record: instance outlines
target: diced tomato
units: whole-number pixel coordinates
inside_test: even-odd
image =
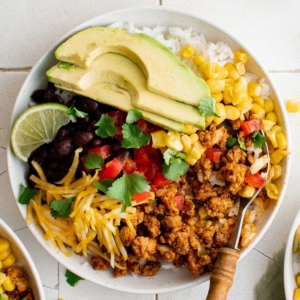
[[[249,184],[248,185],[253,187],[258,188],[262,187],[263,185],[266,181],[266,179],[261,176],[260,173],[250,174],[252,173],[247,173],[245,177],[245,183]]]
[[[207,149],[206,149],[205,153],[207,158],[208,158],[214,162],[219,162],[220,160],[221,154],[221,150],[217,148],[209,148]]]
[[[124,164],[124,162],[118,158],[114,158],[113,160],[106,164],[106,167],[102,174],[98,177],[100,177],[100,180],[107,179],[113,179],[119,175],[123,168]]]
[[[182,194],[178,194],[176,195],[175,196],[175,200],[179,209],[179,210],[183,210],[184,208],[184,195]]]
[[[140,175],[145,176],[146,171],[147,173],[148,167],[149,166],[138,166],[135,172],[139,173]]]
[[[136,201],[138,203],[142,201],[152,197],[152,192],[150,192],[144,191],[146,192],[138,193],[134,194],[132,197],[132,199]]]
[[[88,150],[88,153],[97,153],[103,157],[103,159],[105,159],[111,155],[110,150],[110,145],[107,145],[103,146],[95,148]]]
[[[262,128],[261,124],[261,120],[259,119],[253,119],[251,120],[242,122],[241,127],[245,135],[248,135],[252,133],[261,129]]]
[[[171,183],[172,181],[166,178],[165,177],[161,172],[156,172],[156,174],[153,180],[153,187],[156,188],[161,188]]]
[[[145,150],[149,157],[149,158],[157,160],[160,158],[158,150],[152,147],[152,143],[150,144],[149,145],[140,147],[141,150],[141,148]]]
[[[118,125],[114,126],[116,127],[116,134],[115,132],[114,138],[119,139],[117,140],[121,141],[123,137],[122,130],[122,126]]]
[[[124,165],[123,169],[126,174],[131,174],[135,171],[137,170],[137,166],[135,162],[130,158],[129,157],[125,159],[124,164]]]
[[[152,180],[155,176],[157,171],[161,172],[162,168],[161,162],[157,160],[151,160],[150,163],[149,167],[145,174],[147,181],[151,182]]]
[[[147,133],[151,133],[156,131],[163,130],[163,128],[154,124],[153,124],[149,122],[147,122]]]
[[[107,112],[107,115],[113,118],[114,118],[114,125],[120,125],[122,126],[126,121],[126,117],[128,115],[124,112],[120,111],[109,111],[111,112]]]
[[[138,125],[143,132],[148,132],[148,126],[146,121],[142,119],[141,119],[137,121],[136,124],[137,125]]]
[[[137,166],[149,166],[150,162],[150,159],[147,153],[145,148],[143,147],[138,148],[140,149],[134,149],[134,161],[136,162]]]

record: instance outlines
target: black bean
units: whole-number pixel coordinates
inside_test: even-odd
[[[76,178],[81,178],[82,176],[82,171],[84,171],[84,167],[81,161],[80,161],[77,168],[75,175]]]
[[[54,153],[55,157],[60,158],[62,158],[68,155],[72,152],[73,149],[72,140],[68,138],[61,141],[55,143]]]
[[[100,109],[98,108],[95,112],[93,112],[92,116],[97,122],[100,118],[102,113]]]
[[[34,151],[31,156],[33,160],[37,161],[37,162],[41,163],[46,159],[48,155],[48,151],[47,146],[49,145],[43,145],[41,146]]]
[[[119,150],[119,148],[120,150],[122,146],[120,141],[116,139],[113,139],[110,143],[112,153],[113,152],[115,152]]]
[[[94,135],[92,132],[79,132],[81,133],[77,133],[74,139],[74,144],[78,147],[82,147],[86,145],[93,139]]]
[[[48,164],[49,168],[53,170],[54,169],[55,169],[59,166],[59,162],[57,160],[53,160],[52,158],[52,160],[48,162]]]
[[[54,182],[59,181],[64,178],[67,173],[68,172],[66,172],[62,170],[58,170],[55,172],[53,172],[52,179]]]
[[[120,149],[114,153],[115,155],[116,156],[120,158],[121,159],[125,159],[129,157],[132,157],[132,155],[130,151],[131,150],[123,149],[122,148]]]
[[[95,132],[95,130],[99,127],[95,125],[97,122],[98,121],[94,120],[93,121],[92,120],[88,126],[87,126],[86,130],[91,132]]]
[[[74,96],[73,98],[69,100],[66,104],[66,106],[70,107],[68,108],[73,108],[74,107],[76,103],[76,99],[74,99]]]
[[[83,98],[80,102],[80,110],[81,110],[88,113],[92,113],[96,111],[99,105],[98,102],[95,101],[91,99],[85,98]]]
[[[69,128],[61,128],[57,133],[54,140],[55,142],[56,143],[61,141],[71,136],[71,134],[73,130],[72,130]]]
[[[80,126],[84,128],[88,128],[88,127],[90,123],[90,121],[91,121],[89,116],[87,116],[83,118],[79,118],[78,117],[77,122]]]
[[[105,144],[105,140],[101,138],[96,137],[96,138],[93,139],[90,143],[90,147],[93,148],[99,147]]]
[[[36,102],[37,103],[42,103],[44,102],[44,98],[46,91],[44,90],[36,90],[31,96],[32,100]]]
[[[60,169],[61,169],[66,172],[68,172],[68,171],[72,164],[74,158],[74,154],[72,152],[71,154],[64,158],[64,159],[61,165],[60,164]]]
[[[47,86],[46,91],[50,91],[55,92],[57,90],[54,84],[55,83],[48,82]]]
[[[58,103],[62,104],[63,102],[62,98],[58,95],[52,92],[47,92],[44,97],[44,103]]]

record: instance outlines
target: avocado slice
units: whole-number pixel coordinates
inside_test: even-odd
[[[198,76],[171,51],[153,38],[144,34],[135,34],[131,35],[127,32],[123,30],[115,28],[99,27],[94,27],[78,32],[56,49],[55,53],[56,59],[71,63],[83,68],[90,67],[95,58],[102,54],[109,52],[118,53],[127,57],[133,61],[140,67],[147,79],[147,89],[152,92],[163,96],[169,98],[198,107],[202,98],[210,95],[209,88],[203,79]]]
[[[200,115],[199,111],[196,107],[158,95],[147,90],[146,85],[146,79],[139,67],[132,61],[124,56],[113,53],[107,53],[96,57],[88,70],[77,66],[66,68],[64,64],[62,68],[60,63],[48,70],[46,74],[49,81],[66,88],[85,91],[95,84],[103,82],[108,83],[112,83],[125,90],[129,93],[131,97],[132,105],[140,109],[142,109],[184,124],[189,124],[197,127],[201,129],[205,129],[205,118]]]
[[[60,85],[56,85],[57,88],[67,90],[79,95],[85,96],[100,102],[117,108],[124,111],[128,111],[134,108],[131,103],[131,97],[128,92],[120,88],[116,85],[111,83],[97,83],[92,86],[86,90],[83,91],[70,88],[70,87],[67,88]],[[169,130],[179,132],[186,132],[185,128],[183,124],[161,116],[150,112],[144,111],[140,109],[139,111],[142,113],[144,119],[152,123],[162,127]]]

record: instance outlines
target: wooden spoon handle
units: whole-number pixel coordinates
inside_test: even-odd
[[[221,248],[218,253],[218,257],[213,270],[210,277],[210,285],[208,294],[206,300],[226,300],[229,290],[233,283],[234,274],[236,269],[236,265],[240,255],[239,251],[228,248]]]

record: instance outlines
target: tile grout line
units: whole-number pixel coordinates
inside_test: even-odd
[[[252,249],[254,250],[263,256],[273,261],[277,261],[273,258],[272,258],[260,251],[255,248]]]
[[[158,0],[158,5],[162,6],[162,0]]]
[[[28,72],[30,71],[32,67],[23,67],[19,68],[0,68],[0,72],[2,73],[17,72],[15,73],[22,72]]]

